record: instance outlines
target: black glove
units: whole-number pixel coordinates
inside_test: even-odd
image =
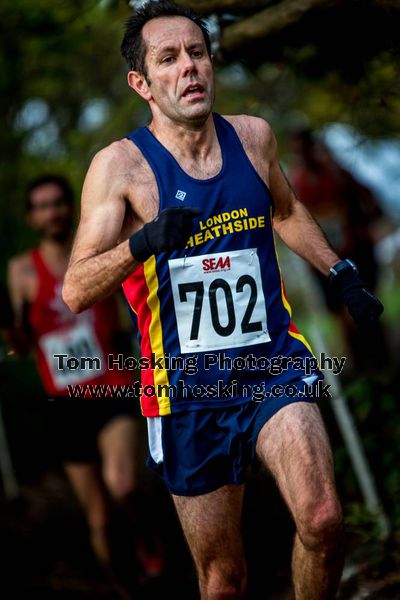
[[[354,263],[347,258],[332,267],[329,277],[329,281],[330,287],[338,293],[347,307],[350,314],[357,325],[366,325],[374,323],[378,320],[384,309],[382,304],[367,288],[366,284],[359,278],[358,271]]]
[[[176,250],[182,250],[186,245],[192,229],[192,221],[203,212],[199,209],[187,207],[172,207],[163,210],[152,222],[146,223],[142,229],[132,235],[129,239],[129,246],[134,259],[140,262],[145,262],[150,256],[159,254],[165,251],[170,252]]]

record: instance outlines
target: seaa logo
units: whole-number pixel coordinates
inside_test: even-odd
[[[214,272],[230,270],[231,267],[230,262],[230,257],[226,256],[225,258],[219,257],[218,259],[214,258],[207,258],[202,261],[203,267],[203,272]]]

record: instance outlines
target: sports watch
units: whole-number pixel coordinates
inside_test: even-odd
[[[339,273],[344,270],[347,269],[351,268],[356,274],[358,274],[358,270],[354,262],[350,259],[345,259],[340,261],[330,268],[329,279],[329,283],[332,284]]]

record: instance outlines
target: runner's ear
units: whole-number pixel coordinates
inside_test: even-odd
[[[147,102],[151,101],[152,95],[149,86],[144,74],[140,73],[137,71],[129,71],[127,78],[129,87],[130,87]]]

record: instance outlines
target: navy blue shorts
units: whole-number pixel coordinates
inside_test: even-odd
[[[244,483],[247,469],[255,457],[255,449],[258,435],[264,424],[283,407],[294,402],[318,402],[317,396],[304,398],[297,395],[292,397],[269,398],[260,402],[252,401],[235,406],[219,409],[196,410],[157,417],[147,418],[149,450],[147,465],[161,476],[171,493],[175,495],[192,496],[208,493],[224,485]]]

